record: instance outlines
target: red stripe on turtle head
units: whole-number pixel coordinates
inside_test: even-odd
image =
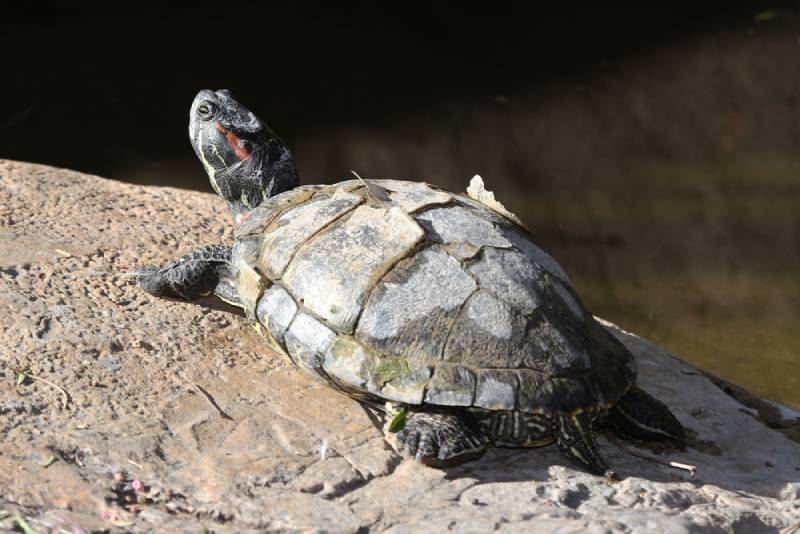
[[[243,160],[250,157],[251,153],[243,144],[239,138],[232,132],[226,129],[217,121],[215,124],[216,129],[224,134],[229,145],[239,159]]]

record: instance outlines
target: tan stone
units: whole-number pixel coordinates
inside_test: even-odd
[[[769,531],[787,528],[800,521],[800,445],[765,424],[763,406],[772,406],[771,426],[796,426],[797,413],[742,394],[641,339],[608,326],[638,357],[641,386],[666,403],[699,440],[685,452],[672,452],[660,457],[698,465],[697,479],[691,482],[683,473],[630,456],[601,437],[600,450],[625,480],[614,484],[577,470],[552,446],[527,451],[495,449],[476,462],[443,471],[400,460],[388,447],[357,402],[304,376],[269,348],[243,317],[200,305],[155,299],[139,290],[125,274],[142,264],[162,264],[209,242],[229,242],[233,230],[225,203],[211,194],[127,185],[66,170],[0,160],[0,511],[0,530],[18,530],[12,516],[20,512],[38,532],[84,530],[197,532],[201,531],[408,532],[453,530],[558,531]],[[134,477],[145,483],[147,500],[136,514],[125,510],[123,496]],[[16,384],[16,371],[25,370],[68,391],[68,405],[55,387],[35,379]],[[209,403],[199,387],[210,395],[228,419]],[[638,453],[656,454],[628,443]]]

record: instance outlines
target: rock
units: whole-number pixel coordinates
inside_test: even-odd
[[[34,529],[155,531],[240,530],[360,532],[438,530],[524,532],[532,529],[564,532],[647,531],[767,531],[790,527],[800,521],[799,413],[756,398],[669,355],[645,340],[605,325],[637,354],[641,386],[668,404],[695,436],[687,452],[668,452],[661,457],[698,466],[697,478],[629,455],[601,437],[601,451],[625,479],[614,484],[576,469],[553,446],[530,450],[492,450],[479,461],[442,471],[398,459],[357,403],[295,371],[281,355],[270,351],[254,330],[228,308],[154,299],[138,290],[125,274],[137,265],[160,264],[200,245],[231,240],[232,232],[224,202],[210,194],[128,185],[70,171],[0,160],[0,465],[0,512],[0,528],[15,528],[13,514],[20,513]],[[144,482],[144,491],[133,491],[133,479]],[[627,448],[649,455],[658,454],[629,444]],[[16,383],[20,370],[34,377]]]

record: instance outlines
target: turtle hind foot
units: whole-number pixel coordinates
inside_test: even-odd
[[[687,442],[686,430],[664,404],[639,388],[633,386],[608,413],[605,419],[606,426],[616,434],[623,438],[639,441],[669,441],[684,449]]]
[[[420,462],[433,467],[448,467],[479,458],[486,451],[486,444],[469,420],[467,414],[418,411],[410,411],[406,417],[404,427],[395,434],[387,433],[387,438],[398,453],[415,459]]]
[[[591,473],[600,476],[604,476],[612,480],[619,480],[617,474],[611,470],[599,452],[594,433],[591,415],[587,413],[582,413],[574,415],[554,416],[553,421],[554,427],[553,432],[555,436],[557,446],[565,456],[582,466]]]

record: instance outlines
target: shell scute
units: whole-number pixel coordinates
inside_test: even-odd
[[[298,310],[298,306],[286,290],[278,285],[274,285],[265,291],[256,308],[256,316],[259,322],[265,326],[275,340],[280,343],[283,343],[284,334],[289,327]]]
[[[284,336],[286,348],[293,361],[306,371],[319,380],[325,380],[324,375],[319,371],[322,367],[322,358],[337,338],[336,334],[332,330],[310,315],[300,312],[295,317]]]
[[[425,395],[425,402],[436,405],[453,406],[468,406],[472,405],[475,397],[476,381],[475,373],[468,368],[456,365],[438,364],[434,371]]]
[[[338,191],[328,198],[315,198],[305,203],[292,207],[276,218],[264,234],[261,244],[259,256],[259,263],[271,279],[277,279],[281,277],[298,248],[313,235],[332,222],[354,208],[363,201],[361,196],[342,191]]]
[[[295,255],[282,278],[285,285],[295,298],[304,302],[306,307],[332,327],[340,332],[351,333],[369,291],[392,266],[410,252],[423,236],[423,232],[410,216],[396,208],[386,209],[362,205],[353,210],[349,217],[305,243]]]
[[[519,387],[518,379],[516,374],[507,370],[491,370],[483,369],[477,371],[477,380],[476,393],[474,405],[485,409],[494,410],[514,410],[516,406],[516,393]]]
[[[357,339],[389,355],[437,360],[441,357],[452,321],[467,298],[477,287],[475,281],[463,268],[459,262],[437,247],[428,247],[401,261],[390,270],[372,291],[359,320],[355,333]],[[447,291],[430,290],[446,287]]]

